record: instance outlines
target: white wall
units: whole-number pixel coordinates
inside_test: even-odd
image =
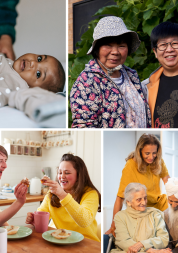
[[[19,183],[24,177],[28,177],[30,179],[35,176],[40,177],[41,175],[41,165],[40,167],[41,161],[41,157],[21,156],[22,155],[16,156],[9,155],[9,157],[7,163],[7,167],[3,173],[1,180],[0,179],[2,187],[5,183],[9,183],[12,187],[13,186]],[[30,139],[32,140],[41,141],[41,132],[39,131],[10,131],[1,131],[1,145],[3,145],[4,139],[5,138],[15,139],[16,140],[18,138],[22,139],[26,139],[28,134],[30,135]]]
[[[101,192],[101,135],[100,131],[72,131],[72,133],[71,137],[73,140],[73,144],[72,146],[68,146],[61,148],[52,148],[48,150],[43,149],[43,155],[41,164],[41,168],[46,167],[51,167],[51,171],[52,173],[51,175],[53,180],[55,180],[57,167],[63,154],[70,152],[71,152],[80,157],[83,159],[86,165],[89,172],[90,177],[93,183],[100,192]]]
[[[51,179],[55,180],[57,169],[57,167],[63,154],[70,152],[81,157],[84,161],[87,167],[91,180],[96,187],[101,193],[101,135],[100,131],[72,131],[71,137],[69,137],[73,139],[73,145],[69,146],[59,147],[54,147],[47,149],[43,148],[42,153],[43,153],[42,157],[19,156],[15,156],[9,155],[7,163],[7,167],[2,176],[1,183],[2,187],[6,183],[10,183],[11,187],[20,182],[22,178],[27,177],[30,179],[35,176],[42,178],[42,169],[45,167],[51,167]],[[23,139],[27,139],[27,135],[30,136],[30,140],[42,141],[41,135],[41,131],[1,131],[1,144],[2,146],[5,138],[16,139],[18,138]],[[69,138],[66,135],[65,138]]]
[[[112,217],[113,209],[116,197],[120,183],[120,179],[122,175],[122,171],[126,163],[125,159],[129,154],[131,152],[135,150],[136,143],[142,134],[147,133],[151,133],[160,136],[160,131],[134,131],[128,130],[130,131],[104,131],[103,138],[104,151],[103,152],[103,159],[104,169],[103,173],[104,177],[103,188],[104,201],[103,206],[103,222],[104,220],[103,228],[103,232],[107,231],[110,227],[112,221]]]
[[[14,48],[17,58],[22,55],[26,53],[46,54],[51,55],[55,57],[62,62],[65,63],[66,59],[66,0],[21,0],[20,1],[16,8],[19,15],[18,14],[16,29],[16,41],[14,45]]]

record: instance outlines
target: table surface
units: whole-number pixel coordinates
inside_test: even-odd
[[[43,200],[45,196],[46,195],[33,195],[27,194],[26,197],[26,201],[25,203],[35,202],[42,201],[43,201]],[[3,206],[13,204],[11,203],[15,202],[16,199],[7,199],[3,200],[0,200],[0,206]]]
[[[7,247],[7,253],[46,253],[44,252],[51,253],[70,253],[68,252],[77,253],[86,253],[90,252],[95,253],[101,253],[101,243],[100,243],[96,241],[85,238],[82,241],[75,244],[67,245],[58,245],[51,243],[47,241],[42,238],[42,233],[38,233],[33,229],[31,230],[33,230],[32,234],[25,238],[16,240],[8,240]],[[48,230],[53,230],[55,229],[49,227]]]

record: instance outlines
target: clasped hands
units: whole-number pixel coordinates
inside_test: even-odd
[[[140,251],[140,249],[144,247],[144,245],[140,242],[138,242],[136,243],[128,248],[128,249],[127,253],[136,253]],[[149,249],[145,252],[150,253],[170,253],[173,251],[169,248],[163,249],[155,249],[151,248]]]

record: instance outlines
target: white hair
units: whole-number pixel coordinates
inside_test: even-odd
[[[124,199],[124,202],[126,205],[127,201],[131,202],[134,197],[134,193],[141,191],[143,189],[144,189],[146,193],[147,189],[145,185],[138,183],[130,183],[130,185],[129,183],[125,189],[124,194],[125,201]]]
[[[176,224],[178,219],[178,210],[176,209],[175,211],[174,209],[169,203],[168,215],[169,213],[169,220],[171,228],[175,225],[173,224]]]

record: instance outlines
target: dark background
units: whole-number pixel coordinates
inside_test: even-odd
[[[84,0],[80,2],[78,2],[73,4],[73,45],[74,53],[76,50],[76,43],[81,40],[80,39],[81,35],[88,30],[88,22],[89,22],[97,18],[99,16],[92,17],[100,8],[105,7],[111,5],[116,5],[116,2],[113,0]]]

